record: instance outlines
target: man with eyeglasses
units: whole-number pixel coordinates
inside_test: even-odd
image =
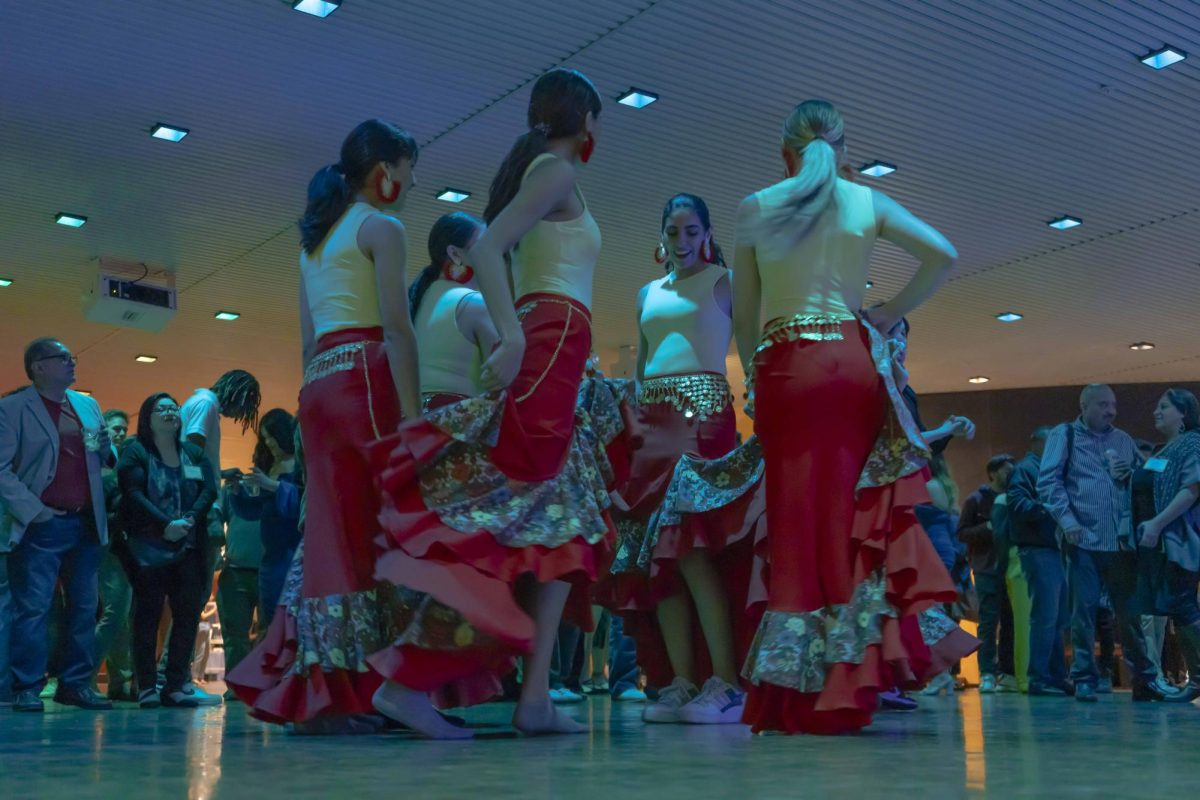
[[[115,455],[97,402],[68,388],[75,382],[76,359],[58,339],[40,337],[27,345],[23,365],[32,385],[0,400],[0,552],[5,552],[15,614],[11,632],[14,711],[41,712],[45,707],[38,695],[45,681],[48,656],[48,620],[56,586],[61,578],[67,602],[67,638],[55,702],[95,710],[111,709],[112,703],[90,687],[95,661],[95,627],[98,604],[98,571],[102,548],[108,541],[102,468],[112,465]]]

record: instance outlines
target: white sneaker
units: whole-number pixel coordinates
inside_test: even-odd
[[[999,693],[1019,693],[1019,688],[1015,676],[1003,674],[996,680],[996,691]]]
[[[698,695],[698,691],[694,684],[684,678],[676,677],[669,686],[659,692],[658,700],[644,709],[643,714],[643,720],[648,723],[660,723],[671,724],[680,722],[679,710]]]
[[[707,680],[698,696],[679,710],[679,721],[691,724],[740,724],[746,697],[746,693],[715,676]]]
[[[585,698],[583,695],[565,687],[561,687],[549,690],[549,696],[552,703],[557,704],[570,704],[583,702]]]
[[[981,676],[979,687],[979,693],[993,693],[997,692],[997,682],[995,676],[990,674],[985,674]]]
[[[612,696],[613,702],[630,702],[637,703],[646,702],[647,698],[645,693],[635,687],[629,687]]]

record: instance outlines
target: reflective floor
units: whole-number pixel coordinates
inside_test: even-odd
[[[964,797],[1194,797],[1200,789],[1200,762],[1194,748],[1200,737],[1200,707],[1133,704],[1128,694],[1116,693],[1089,707],[1067,699],[980,694],[970,689],[953,697],[923,698],[917,712],[880,714],[867,733],[841,737],[753,737],[741,726],[711,727],[645,726],[638,707],[596,698],[572,711],[593,724],[590,736],[519,739],[507,724],[512,705],[488,704],[466,714],[482,740],[460,743],[419,741],[404,734],[334,738],[296,737],[247,717],[239,704],[197,711],[170,709],[142,711],[131,705],[102,714],[50,705],[44,715],[17,714],[0,707],[0,798],[193,798],[488,798],[644,798],[702,800],[713,798],[882,797],[915,800]]]

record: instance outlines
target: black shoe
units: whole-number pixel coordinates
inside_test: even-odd
[[[1051,685],[1034,684],[1030,683],[1027,693],[1031,696],[1056,696],[1063,697],[1068,696],[1068,693],[1063,687]]]
[[[1189,682],[1179,689],[1177,693],[1164,697],[1163,701],[1169,703],[1191,703],[1200,697],[1200,684],[1189,679]]]
[[[54,696],[53,701],[59,704],[74,706],[88,710],[111,710],[113,706],[112,702],[87,685],[81,688],[68,688],[60,685]]]
[[[39,690],[35,689],[31,689],[18,692],[12,706],[13,712],[23,712],[40,713],[44,711],[44,703],[39,697]]]
[[[160,706],[161,702],[158,690],[154,689],[145,689],[140,692],[137,698],[138,703],[140,708],[145,709],[154,709]]]
[[[1082,702],[1093,703],[1098,702],[1097,690],[1095,686],[1091,684],[1086,684],[1076,683],[1074,696],[1077,701]]]
[[[1132,700],[1135,702],[1159,702],[1171,700],[1175,695],[1169,696],[1165,694],[1156,687],[1153,682],[1134,684],[1132,691]]]

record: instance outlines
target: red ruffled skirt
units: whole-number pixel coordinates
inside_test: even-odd
[[[755,626],[745,613],[753,568],[754,514],[749,511],[750,497],[707,513],[667,515],[670,521],[662,525],[658,514],[668,496],[674,498],[678,490],[672,485],[682,458],[717,459],[732,451],[736,443],[736,420],[732,404],[707,420],[688,415],[668,402],[646,403],[638,406],[638,427],[643,445],[635,452],[629,480],[613,493],[614,505],[613,517],[619,534],[617,562],[597,593],[601,601],[624,618],[627,633],[637,641],[638,660],[652,686],[667,686],[676,674],[670,663],[654,608],[659,602],[687,590],[677,563],[695,549],[704,549],[721,575],[730,606],[737,658],[744,656]],[[697,675],[712,672],[707,647],[695,647]],[[697,619],[692,622],[693,641],[705,641]]]
[[[843,340],[779,342],[760,351],[755,361],[756,427],[764,452],[770,574],[768,603],[743,671],[752,684],[743,720],[757,731],[836,733],[857,730],[871,723],[879,691],[923,680],[976,649],[978,642],[933,609],[956,598],[954,585],[916,518],[912,507],[928,500],[921,472],[855,489],[888,419],[889,396],[872,357],[867,330],[856,321],[842,323]]]
[[[290,590],[281,599],[281,609],[258,645],[227,677],[227,682],[255,717],[274,722],[306,721],[321,715],[372,713],[371,696],[382,680],[366,663],[366,655],[390,640],[394,614],[390,590],[379,591],[374,577],[379,501],[363,447],[396,428],[401,416],[380,328],[344,330],[322,336],[299,396],[299,418],[306,457],[306,483],[304,545],[310,569],[295,567]]]
[[[439,615],[455,619],[455,640],[439,645],[430,641],[419,618],[367,659],[383,676],[417,690],[432,691],[451,681],[471,680],[503,670],[513,657],[530,651],[535,625],[517,599],[518,581],[568,581],[574,587],[564,616],[590,630],[590,585],[608,570],[615,533],[606,509],[615,466],[628,451],[628,432],[617,401],[602,382],[595,386],[590,409],[579,387],[591,346],[589,312],[579,304],[561,295],[523,296],[517,306],[527,344],[520,372],[506,392],[467,400],[432,410],[422,419],[405,422],[396,433],[371,448],[382,496],[383,553],[375,563],[376,578],[427,595]]]

